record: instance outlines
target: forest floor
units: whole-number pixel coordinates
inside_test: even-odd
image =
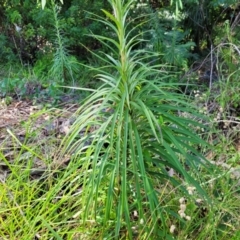
[[[0,229],[0,239],[2,234],[9,239],[21,239],[12,237],[18,232],[18,237],[29,236],[29,225],[36,224],[33,216],[38,215],[38,210],[45,207],[49,215],[49,222],[56,217],[55,223],[54,234],[48,225],[35,226],[36,232],[34,239],[47,239],[51,234],[57,236],[57,232],[69,232],[68,239],[91,239],[95,237],[89,237],[84,233],[87,231],[97,238],[99,229],[91,226],[87,230],[79,224],[77,217],[80,211],[74,203],[80,200],[81,188],[77,187],[75,190],[71,190],[64,198],[69,199],[59,208],[56,204],[59,198],[64,200],[62,190],[55,192],[58,187],[52,188],[53,182],[61,182],[62,186],[66,183],[73,182],[79,177],[78,171],[70,178],[66,175],[61,177],[57,175],[52,178],[50,172],[54,173],[62,169],[66,169],[70,161],[71,156],[59,156],[62,141],[69,131],[77,116],[76,112],[80,105],[80,101],[74,96],[62,96],[58,104],[53,104],[53,99],[35,100],[13,97],[8,102],[6,97],[1,100],[0,107],[0,180],[2,190],[6,191],[0,199],[0,203],[4,203],[0,209],[0,223],[6,222]],[[239,204],[240,196],[239,192],[240,184],[240,122],[238,118],[239,113],[237,107],[234,112],[232,102],[226,102],[226,111],[222,111],[217,97],[220,88],[213,86],[211,94],[203,91],[191,90],[195,100],[192,102],[200,109],[204,110],[211,120],[211,132],[202,134],[206,140],[214,146],[214,150],[205,152],[205,157],[218,168],[212,176],[204,176],[203,178],[208,179],[206,190],[210,197],[216,199],[214,208],[205,212],[198,218],[199,224],[198,228],[200,232],[197,239],[208,239],[204,229],[208,228],[210,232],[216,230],[216,234],[224,237],[218,239],[239,239],[240,233]],[[184,239],[189,234],[193,234],[188,230],[180,230],[177,239]],[[18,227],[25,223],[25,219],[28,214],[28,224],[19,231]],[[59,215],[53,214],[56,208],[66,215]],[[196,218],[196,207],[193,203],[192,216]],[[46,198],[42,197],[42,191],[46,191]],[[44,206],[47,198],[49,207]],[[179,200],[180,196],[176,193],[175,198]],[[38,207],[34,207],[37,200],[39,203]],[[172,197],[167,195],[170,202]],[[19,217],[14,217],[15,213]],[[44,211],[40,217],[45,214]],[[19,213],[15,212],[20,209]]]
[[[42,149],[41,156],[35,156],[32,167],[31,175],[44,172],[48,166],[40,159],[47,159],[51,158],[53,163],[61,141],[68,132],[70,127],[74,120],[74,114],[80,104],[71,101],[59,104],[57,107],[45,107],[41,104],[37,104],[30,100],[22,100],[12,99],[10,103],[6,104],[3,100],[0,105],[0,147],[3,154],[8,163],[1,161],[0,164],[0,179],[5,179],[10,172],[8,165],[14,163],[17,154],[21,154],[21,161],[23,162],[28,160],[30,152],[22,152],[22,146],[24,146],[28,149],[32,149],[32,153],[37,148]],[[68,159],[64,160],[68,162]],[[60,163],[64,165],[64,162]]]
[[[63,165],[69,161],[69,157],[64,157],[61,163],[57,162],[59,147],[63,138],[65,137],[74,121],[76,112],[79,106],[79,102],[76,96],[66,95],[61,97],[61,102],[53,106],[51,97],[43,100],[45,101],[35,101],[27,99],[20,100],[13,97],[7,104],[4,98],[0,104],[0,147],[3,154],[8,163],[1,161],[0,166],[0,179],[6,179],[10,171],[8,165],[14,163],[17,154],[21,154],[20,160],[23,162],[29,158],[30,151],[22,152],[22,147],[25,146],[26,150],[30,149],[34,152],[36,148],[41,152],[39,156],[34,156],[31,172],[31,176],[37,177],[37,175],[41,176],[43,172],[47,169],[47,164],[40,159],[49,159],[53,165]],[[198,91],[194,91],[197,107],[205,109],[208,115],[211,114],[212,118],[216,120],[216,114],[218,118],[215,124],[215,132],[210,133],[208,137],[208,141],[216,146],[217,151],[210,151],[206,154],[206,158],[213,163],[222,167],[227,170],[232,172],[235,178],[240,178],[239,160],[240,158],[240,122],[235,119],[236,113],[232,116],[228,116],[228,120],[223,120],[223,116],[219,116],[224,113],[219,112],[219,104],[213,100],[202,99],[203,93]]]

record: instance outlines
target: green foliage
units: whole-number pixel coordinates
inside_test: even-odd
[[[160,53],[163,55],[162,62],[165,62],[176,67],[176,66],[182,68],[186,70],[188,69],[188,59],[192,59],[195,57],[191,52],[195,45],[194,43],[189,41],[185,43],[185,40],[187,33],[176,29],[171,31],[166,32],[164,28],[163,27],[161,32],[158,30],[153,30],[154,37],[152,39],[153,44],[153,48],[152,51],[155,51]],[[158,29],[162,29],[160,25]]]
[[[113,13],[103,10],[106,16],[105,18],[98,17],[98,21],[111,29],[115,38],[94,34],[97,39],[109,49],[109,53],[102,59],[105,63],[105,69],[98,69],[99,73],[97,77],[103,82],[102,86],[95,91],[84,101],[78,111],[79,115],[64,143],[64,151],[73,156],[72,162],[77,162],[82,170],[82,179],[83,183],[81,205],[83,211],[82,216],[86,225],[88,219],[95,216],[97,222],[100,217],[100,223],[103,227],[102,231],[103,237],[107,232],[112,231],[111,237],[117,238],[120,234],[131,239],[135,235],[139,236],[143,232],[157,238],[169,237],[164,218],[171,215],[171,210],[167,210],[160,202],[161,190],[156,186],[164,186],[168,180],[175,186],[184,189],[182,185],[189,184],[194,186],[202,195],[206,197],[204,192],[197,182],[185,168],[186,165],[194,172],[202,163],[203,156],[193,147],[206,144],[193,132],[194,126],[200,126],[197,122],[183,117],[183,113],[193,115],[198,115],[182,95],[174,93],[175,84],[167,84],[165,80],[172,77],[159,69],[167,66],[147,63],[146,59],[157,56],[143,51],[133,51],[133,47],[140,42],[139,38],[141,34],[131,37],[130,33],[136,29],[129,28],[130,24],[129,13],[133,0],[125,2],[111,0]],[[180,178],[175,175],[168,174],[167,167],[179,174]],[[131,215],[136,210],[137,218],[133,219]],[[152,227],[148,229],[149,219]],[[132,230],[138,225],[137,231]]]
[[[66,46],[76,58],[85,59],[88,57],[87,52],[81,44],[83,44],[89,48],[100,48],[96,45],[96,41],[91,40],[87,35],[92,31],[97,32],[97,31],[101,32],[102,31],[97,24],[87,18],[87,11],[98,13],[100,13],[100,9],[106,6],[107,2],[103,2],[99,1],[89,4],[89,1],[65,1],[64,4],[55,3],[55,7],[59,9],[52,11],[52,1],[48,1],[47,4],[43,10],[36,2],[27,0],[21,1],[10,0],[1,5],[1,19],[0,24],[2,35],[6,38],[10,48],[16,55],[15,59],[18,60],[19,56],[15,53],[19,53],[23,63],[29,63],[33,64],[42,54],[49,53],[59,47],[58,45],[54,45],[56,37],[56,13],[53,12],[57,10],[59,29],[62,35],[64,31],[64,38],[68,44]],[[16,32],[15,25],[21,28],[20,32]]]
[[[38,58],[38,59],[34,65],[34,66],[33,70],[36,75],[39,79],[43,78],[45,75],[45,78],[48,78],[48,75],[53,64],[53,54],[45,54]]]
[[[85,169],[80,169],[81,159],[72,160],[62,170],[60,166],[68,155],[58,155],[59,149],[55,149],[60,140],[53,133],[45,138],[42,137],[41,129],[54,122],[54,108],[48,111],[44,110],[32,115],[28,121],[23,122],[25,137],[18,137],[16,128],[12,129],[0,143],[0,159],[1,163],[0,174],[0,203],[0,236],[7,239],[32,239],[36,237],[46,239],[101,239],[105,238],[112,239],[114,235],[113,228],[116,216],[115,204],[111,213],[111,220],[108,226],[108,232],[103,224],[105,220],[105,208],[99,209],[97,213],[103,211],[103,215],[90,216],[84,224],[82,216],[83,212],[83,184]],[[239,226],[239,185],[238,180],[232,178],[232,172],[219,167],[209,174],[205,169],[200,169],[202,184],[213,201],[213,207],[209,207],[203,200],[202,196],[195,191],[190,196],[162,181],[158,181],[154,178],[154,185],[158,191],[159,201],[162,207],[166,229],[166,235],[157,236],[153,234],[154,223],[150,217],[147,222],[138,221],[137,207],[133,206],[134,210],[131,214],[135,235],[140,231],[140,236],[134,235],[137,239],[200,239],[237,239]],[[103,205],[106,201],[106,195],[110,181],[104,181],[98,190],[98,202]],[[123,222],[120,235],[115,238],[130,239],[125,233],[126,228]],[[189,220],[179,218],[178,211],[184,207]],[[129,202],[138,202],[136,195],[129,194]],[[39,119],[43,116],[50,116],[50,120],[44,119],[43,125],[39,126]],[[148,215],[148,206],[144,200],[146,215]],[[157,223],[160,234],[161,220]],[[58,116],[64,117],[57,109]],[[175,231],[171,232],[172,226],[175,226]],[[7,166],[7,174],[3,172]],[[42,166],[47,166],[44,172]],[[91,168],[88,172],[91,176]],[[105,235],[101,234],[105,229]]]
[[[1,97],[4,97],[11,93],[20,91],[22,91],[18,94],[21,95],[25,93],[25,86],[24,88],[25,83],[22,79],[16,78],[3,78],[0,83]]]
[[[9,43],[7,38],[4,34],[0,34],[0,46],[1,50],[0,55],[0,63],[3,64],[7,62],[12,62],[14,61],[16,57],[13,51],[11,43]]]
[[[74,64],[78,62],[77,61],[73,56],[70,56],[65,46],[65,41],[66,39],[62,36],[61,32],[62,30],[60,24],[60,20],[58,17],[57,7],[54,2],[53,0],[52,2],[53,16],[54,20],[55,34],[56,34],[55,49],[56,49],[53,57],[53,62],[52,67],[49,72],[50,76],[53,80],[52,81],[54,84],[58,82],[65,82],[68,80],[66,79],[71,79],[73,81],[73,85],[74,85],[74,81],[73,70],[77,70],[77,66],[74,67]],[[52,84],[51,82],[50,85]]]
[[[239,180],[233,178],[239,178],[239,80],[239,27],[236,18],[236,1],[224,1],[220,0],[202,1],[193,0],[185,1],[152,1],[148,4],[143,1],[126,1],[110,0],[112,10],[108,1],[66,1],[62,4],[42,0],[42,7],[32,0],[1,1],[0,18],[0,56],[2,62],[20,60],[24,63],[31,62],[34,67],[22,72],[13,64],[13,70],[1,70],[0,89],[2,99],[0,105],[3,109],[13,100],[7,96],[13,92],[20,98],[24,95],[30,96],[29,89],[31,82],[42,84],[49,95],[54,96],[58,94],[60,83],[79,84],[86,97],[77,112],[69,121],[76,120],[61,145],[49,117],[49,112],[53,113],[50,119],[55,119],[59,112],[54,115],[54,110],[39,112],[20,124],[26,127],[17,137],[10,129],[0,137],[0,236],[7,239],[160,239],[239,239]],[[218,46],[212,51],[218,83],[214,82],[207,98],[203,95],[196,97],[195,101],[177,93],[176,69],[186,69],[190,59],[196,57],[191,53],[194,41],[201,52],[210,43]],[[212,127],[205,132],[199,132],[215,147],[211,151],[195,130],[205,128],[197,122],[205,122]],[[197,150],[207,152],[207,158],[219,167],[212,170],[202,167],[208,163]],[[201,112],[207,111],[214,120],[205,119],[193,109],[196,104]],[[40,130],[50,125],[50,134],[46,139]],[[207,197],[202,187],[213,201],[211,206],[205,201]],[[40,126],[37,117],[44,118],[44,123]],[[44,171],[35,163],[47,166]],[[68,133],[69,123],[62,129]],[[23,28],[17,32],[16,26]],[[95,38],[90,38],[90,31]]]
[[[90,51],[98,52],[100,51],[104,52],[108,51],[103,44],[88,36],[92,32],[98,35],[104,35],[108,37],[114,37],[107,27],[103,27],[100,23],[91,19],[89,12],[94,12],[95,15],[103,16],[101,9],[109,9],[109,5],[108,1],[87,1],[83,0],[63,1],[56,1],[53,5],[53,1],[41,2],[42,4],[36,4],[36,2],[27,0],[22,1],[16,0],[3,1],[1,12],[1,28],[0,45],[3,50],[0,54],[1,56],[1,61],[10,60],[20,61],[23,66],[26,63],[36,64],[44,55],[53,56],[52,75],[56,78],[49,81],[55,82],[68,81],[74,82],[79,73],[74,71],[78,68],[77,61],[90,62]],[[138,26],[137,31],[133,30],[131,36],[139,34],[144,41],[134,46],[135,50],[143,49],[161,54],[164,57],[155,57],[155,61],[168,64],[186,70],[190,62],[195,60],[197,55],[192,54],[193,48],[197,54],[201,54],[203,49],[209,48],[212,43],[214,46],[218,33],[218,29],[228,19],[230,26],[235,20],[237,12],[237,2],[233,0],[225,1],[194,1],[185,2],[179,1],[135,1],[129,13],[131,20],[132,18],[131,27]],[[22,29],[18,32],[16,30],[17,26]]]
[[[152,8],[150,3],[143,3],[139,2],[134,5],[131,10],[129,15],[133,18],[133,26],[138,26],[138,32],[132,31],[133,36],[140,33],[144,41],[138,44],[136,48],[143,49],[157,53],[163,57],[156,57],[155,61],[166,64],[167,63],[172,66],[186,69],[188,68],[188,60],[196,57],[191,53],[195,45],[192,41],[187,38],[188,34],[188,30],[185,30],[181,24],[182,16],[178,10],[176,13],[176,6],[180,7],[179,6],[179,2],[177,1],[174,6],[167,5],[163,8],[157,9]]]
[[[189,31],[189,38],[195,42],[196,46],[195,51],[201,54],[206,47],[210,51],[211,45],[215,45],[215,39],[218,35],[218,31],[215,31],[218,27],[220,25],[227,19],[233,22],[234,18],[236,15],[235,9],[239,1],[235,0],[223,1],[214,0],[210,1],[198,1],[192,0],[194,1],[188,1],[184,3],[183,15],[184,17],[182,23],[185,29],[185,30]]]

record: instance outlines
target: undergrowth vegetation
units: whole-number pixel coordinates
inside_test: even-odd
[[[55,1],[43,1],[29,12],[29,6],[13,5],[11,10],[5,0],[2,9],[4,15],[0,17],[14,26],[15,31],[8,31],[6,25],[1,26],[0,40],[2,64],[0,78],[0,239],[177,239],[231,239],[236,240],[240,238],[240,181],[239,88],[240,41],[238,33],[240,15],[236,1],[226,1],[225,6],[218,1],[200,2],[201,8],[195,8],[196,1],[174,1],[169,4],[159,1],[95,1],[91,7],[88,1],[65,1],[60,6]],[[35,20],[30,24],[25,23],[30,19]],[[39,46],[32,45],[36,39]],[[79,9],[80,2],[85,11]],[[9,35],[13,40],[7,42]],[[75,54],[80,50],[81,56]]]

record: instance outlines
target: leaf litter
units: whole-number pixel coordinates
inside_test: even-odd
[[[0,178],[3,182],[11,172],[9,166],[15,164],[20,164],[23,168],[29,166],[29,161],[32,160],[30,174],[36,176],[41,176],[49,167],[49,163],[52,167],[56,163],[60,144],[62,139],[68,132],[75,118],[74,115],[79,106],[75,103],[66,103],[57,108],[46,109],[42,110],[40,105],[34,105],[32,101],[27,100],[19,101],[15,100],[11,104],[7,105],[2,102],[0,105],[0,155]],[[61,163],[62,166],[70,160],[70,156],[63,156]]]

